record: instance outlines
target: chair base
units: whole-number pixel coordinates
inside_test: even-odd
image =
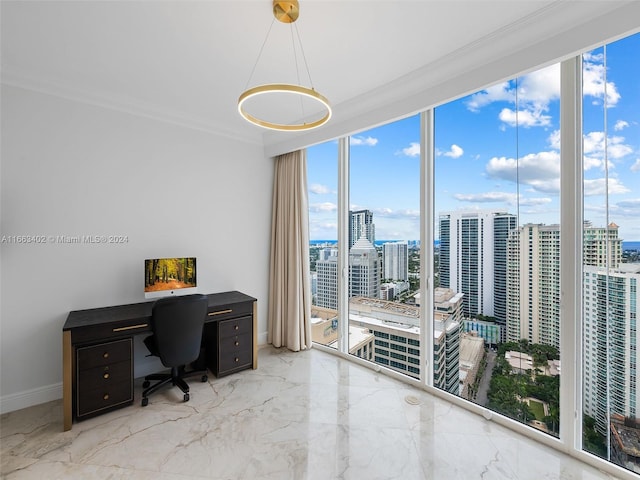
[[[145,376],[143,387],[141,406],[148,406],[148,396],[157,391],[166,385],[177,386],[183,393],[183,401],[186,402],[190,400],[189,390],[189,386],[184,379],[190,377],[197,376],[201,376],[201,381],[204,382],[208,381],[207,370],[195,370],[186,372],[184,367],[173,367],[170,373],[158,373]],[[151,381],[157,381],[152,386]]]

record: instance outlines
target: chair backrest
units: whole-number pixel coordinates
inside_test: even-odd
[[[154,334],[159,357],[165,367],[175,367],[187,364],[197,359],[200,353],[201,342],[204,323],[208,307],[208,297],[202,293],[182,296],[162,298],[156,301],[152,308],[151,326]]]

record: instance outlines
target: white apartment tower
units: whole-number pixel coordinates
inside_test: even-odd
[[[510,232],[507,247],[507,341],[526,339],[530,342],[551,345],[560,348],[560,317],[559,310],[560,288],[560,225],[528,224]],[[618,226],[612,223],[608,228],[594,227],[586,221],[584,228],[583,255],[585,268],[589,266],[616,268],[620,263],[622,256],[622,240],[618,238]]]
[[[364,297],[378,298],[380,286],[380,264],[377,252],[372,243],[363,236],[353,246],[349,252],[349,297],[353,297],[357,296]]]
[[[316,306],[334,310],[338,309],[338,249],[325,249],[326,254],[321,254],[316,263],[316,271],[317,275],[316,284]]]
[[[376,249],[366,238],[362,237],[350,250],[349,255],[349,297],[360,296],[378,298],[380,290],[380,263]],[[317,280],[317,306],[335,310],[338,310],[338,249],[331,249],[326,253],[321,254],[316,264]]]
[[[584,333],[583,337],[584,359],[584,413],[596,419],[596,427],[601,434],[605,435],[609,425],[609,414],[615,414],[636,419],[640,417],[640,385],[638,381],[640,330],[637,322],[640,303],[640,264],[622,264],[617,270],[594,266],[585,266],[583,287],[584,307]]]
[[[383,278],[390,280],[395,280],[408,281],[408,244],[405,240],[400,242],[387,242],[383,244],[382,259],[383,257]]]
[[[497,322],[504,325],[506,318],[506,303],[504,302],[506,286],[506,245],[508,232],[516,226],[516,216],[504,212],[490,211],[457,211],[441,213],[439,217],[440,251],[440,285],[464,294],[464,315],[469,318],[479,314],[496,317]]]
[[[507,245],[507,341],[526,339],[531,343],[538,343],[560,347],[560,320],[559,309],[560,283],[560,232],[559,225],[527,224],[510,232]]]
[[[349,248],[350,250],[360,238],[365,237],[373,245],[375,245],[375,226],[373,223],[373,213],[369,210],[361,210],[357,211],[349,211]]]

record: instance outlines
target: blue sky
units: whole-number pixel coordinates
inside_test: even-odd
[[[436,164],[435,169],[436,213],[451,210],[500,210],[520,215],[520,225],[529,222],[550,224],[559,222],[559,184],[560,178],[559,119],[560,69],[558,63],[435,108]],[[640,33],[610,44],[606,48],[606,84],[605,88],[604,47],[593,50],[583,56],[584,126],[584,217],[598,227],[607,222],[605,188],[607,174],[609,188],[608,221],[618,223],[623,240],[640,241],[640,64]],[[354,135],[351,139],[350,192],[350,208],[373,210],[377,239],[419,239],[419,199],[420,185],[419,116],[414,116]],[[335,239],[337,228],[337,141],[329,142],[308,148],[308,173],[311,239]],[[604,109],[606,90],[607,164],[605,160]]]

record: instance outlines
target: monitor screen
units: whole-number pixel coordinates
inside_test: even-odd
[[[196,261],[196,257],[177,257],[173,258],[167,258],[145,259],[145,298],[156,298],[174,295],[185,295],[197,292]]]

